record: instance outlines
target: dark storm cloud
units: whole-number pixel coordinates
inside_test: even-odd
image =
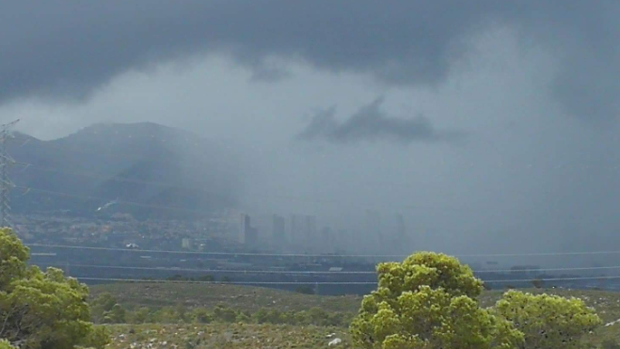
[[[507,25],[518,29],[525,44],[541,45],[552,51],[557,61],[558,74],[550,94],[570,113],[585,117],[607,117],[616,115],[620,109],[616,97],[620,92],[620,64],[617,59],[619,52],[619,2],[611,0],[585,1],[477,0],[473,1],[454,0],[385,2],[366,0],[332,1],[324,0],[297,2],[286,0],[259,1],[191,0],[180,2],[157,0],[78,2],[51,0],[34,5],[21,1],[5,1],[0,4],[0,101],[29,96],[68,97],[85,97],[115,76],[128,70],[144,68],[150,64],[203,52],[225,52],[255,71],[254,80],[271,81],[285,77],[286,73],[265,63],[270,56],[304,62],[318,68],[333,72],[347,71],[369,74],[388,84],[435,85],[445,80],[454,62],[470,51],[470,38],[497,25]]]
[[[362,141],[372,141],[385,140],[403,143],[409,143],[415,141],[445,141],[454,139],[462,134],[454,132],[441,132],[436,130],[427,118],[421,116],[414,118],[405,119],[387,116],[380,108],[383,99],[379,98],[368,105],[364,106],[345,121],[340,123],[336,120],[334,107],[318,113],[314,116],[306,127],[297,137],[303,140],[325,140],[335,143],[352,143]]]

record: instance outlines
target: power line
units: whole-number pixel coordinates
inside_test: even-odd
[[[163,271],[186,272],[213,273],[230,274],[288,274],[292,275],[297,274],[321,275],[338,274],[377,274],[373,271],[304,271],[294,270],[290,271],[284,270],[260,270],[228,269],[205,269],[187,268],[165,267],[152,267],[130,266],[117,266],[103,265],[81,264],[59,264],[54,267],[61,268],[67,266],[71,267],[82,268],[108,269],[131,270]]]
[[[277,274],[302,275],[306,274],[311,275],[376,275],[377,271],[318,271],[296,270],[266,270],[244,269],[206,269],[188,268],[166,267],[121,266],[86,264],[68,264],[64,264],[54,266],[61,268],[66,266],[80,268],[107,269],[130,270],[164,271],[187,272],[233,274]],[[620,265],[616,266],[586,267],[540,268],[542,269],[521,269],[517,270],[509,269],[481,270],[473,270],[474,274],[506,273],[539,272],[565,271],[563,272],[574,271],[587,271],[620,269]]]
[[[359,282],[353,281],[345,282],[337,281],[331,282],[327,281],[315,282],[292,281],[288,282],[284,281],[278,282],[280,281],[230,281],[226,282],[222,281],[203,281],[181,280],[151,280],[139,279],[117,278],[106,278],[90,277],[70,276],[79,280],[102,281],[131,282],[154,283],[180,283],[199,284],[222,285],[313,285],[317,284],[322,285],[374,285],[378,283],[374,282]]]
[[[620,269],[620,265],[616,266],[611,266],[589,267],[562,267],[556,268],[518,269],[498,269],[478,270],[474,270],[474,273],[510,273],[533,272],[552,272],[575,271],[584,271],[605,270]]]
[[[366,254],[334,255],[312,254],[280,253],[226,252],[211,252],[189,251],[162,250],[140,249],[117,248],[107,247],[79,246],[67,245],[33,243],[28,246],[35,247],[74,249],[108,251],[143,253],[159,253],[197,255],[226,256],[243,256],[266,257],[296,257],[327,258],[350,258],[395,257],[407,257],[404,255],[376,255]]]
[[[28,246],[37,247],[71,249],[110,251],[142,253],[159,253],[176,254],[199,255],[226,256],[280,257],[301,257],[324,258],[405,258],[410,255],[369,254],[346,254],[336,255],[314,254],[285,253],[235,252],[213,252],[191,251],[160,250],[119,248],[69,245],[32,243]],[[583,251],[561,252],[543,252],[521,253],[501,253],[479,254],[452,254],[456,257],[513,257],[568,256],[591,255],[611,255],[620,254],[620,251]]]
[[[126,282],[133,283],[145,283],[196,284],[219,285],[300,285],[377,285],[377,282],[363,281],[320,281],[316,282],[308,281],[289,281],[231,281],[227,282],[223,281],[204,281],[182,280],[152,280],[128,278],[114,278],[92,277],[70,276],[79,280],[100,281]],[[558,278],[514,279],[483,280],[486,283],[513,283],[538,281],[549,282],[597,280],[605,280],[620,279],[620,276],[600,276],[598,277],[562,277]]]
[[[543,282],[562,281],[572,281],[595,280],[603,280],[616,279],[620,279],[620,276],[616,275],[617,276],[604,276],[582,277],[570,277],[548,278],[521,279],[512,279],[486,280],[482,280],[486,283],[505,283],[514,282],[512,283],[522,282],[545,281]]]

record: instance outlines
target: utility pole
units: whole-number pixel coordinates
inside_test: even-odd
[[[0,225],[3,227],[12,227],[12,223],[10,217],[10,213],[11,209],[10,204],[10,192],[15,186],[9,177],[9,167],[16,163],[9,154],[6,145],[7,141],[12,137],[12,129],[19,120],[14,121],[0,126]]]

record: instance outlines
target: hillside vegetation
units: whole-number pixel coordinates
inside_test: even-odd
[[[342,312],[357,312],[362,298],[358,296],[325,296],[309,295],[293,292],[257,287],[230,285],[219,285],[172,283],[117,283],[119,284],[97,285],[91,287],[91,295],[93,299],[104,293],[111,293],[121,305],[130,308],[139,306],[156,307],[183,305],[189,307],[205,307],[210,308],[219,305],[224,305],[239,310],[253,312],[263,308],[273,308],[283,311],[300,311],[312,308],[320,308],[327,311]]]
[[[328,312],[341,312],[353,314],[358,311],[362,297],[358,296],[320,296],[256,287],[227,285],[142,283],[120,283],[91,286],[91,298],[95,298],[104,293],[111,293],[122,306],[129,308],[150,307],[154,308],[175,306],[214,308],[219,305],[253,313],[265,308],[283,311],[301,311],[313,308],[320,308]],[[220,348],[227,338],[234,338],[232,348],[259,348],[263,347],[286,348],[312,348],[325,347],[332,337],[343,339],[340,347],[347,348],[350,343],[350,338],[346,328],[339,327],[301,326],[262,324],[216,323],[208,324],[171,324],[109,325],[113,335],[113,342],[110,348],[124,348],[133,343],[134,349],[147,347],[149,343],[166,342],[169,346],[174,343],[180,348],[193,347]],[[544,293],[583,299],[587,305],[593,307],[605,323],[586,338],[586,347],[599,348],[603,341],[620,341],[620,293],[616,292],[592,290],[530,289],[525,291],[537,294]],[[481,304],[486,307],[494,304],[500,298],[504,291],[485,291],[480,297]]]
[[[362,297],[357,295],[335,296],[319,296],[252,286],[191,284],[175,283],[117,283],[91,286],[91,298],[95,298],[104,293],[111,293],[122,305],[130,308],[140,306],[176,306],[180,304],[190,307],[214,307],[218,305],[223,305],[243,311],[253,311],[262,308],[274,308],[284,311],[299,311],[314,308],[320,308],[327,311],[350,312],[357,312],[359,308]],[[544,293],[568,297],[575,297],[583,299],[589,306],[594,307],[599,315],[604,321],[609,322],[620,319],[620,292],[596,290],[572,290],[556,288],[546,289],[528,289],[524,291],[536,294]],[[491,306],[500,298],[504,290],[484,291],[480,298],[481,304],[486,307]]]
[[[335,341],[340,343],[335,348],[344,349],[353,348],[346,329],[329,327],[276,325],[235,324],[210,324],[208,325],[120,325],[108,326],[112,334],[113,341],[107,348],[114,349],[147,349],[158,348],[181,349],[206,348],[231,349],[252,349],[273,348],[286,349],[290,348],[303,349],[329,348],[329,343]]]
[[[358,296],[318,296],[258,287],[226,285],[143,283],[120,283],[91,286],[91,294],[93,299],[104,293],[110,293],[126,308],[151,307],[176,307],[180,305],[190,308],[201,307],[212,309],[219,305],[246,312],[253,313],[265,308],[283,311],[300,311],[317,308],[330,312],[356,313],[359,309],[362,297]],[[350,345],[350,338],[346,329],[341,327],[301,326],[262,324],[216,323],[207,324],[167,324],[114,325],[109,327],[112,331],[114,341],[111,348],[123,348],[132,343],[138,348],[151,342],[158,342],[176,343],[181,349],[187,344],[218,348],[219,344],[227,338],[235,338],[233,348],[254,348],[259,342],[267,347],[268,342],[275,348],[313,348],[326,346],[333,333],[344,342],[340,345]],[[616,292],[589,290],[571,290],[552,288],[548,289],[531,289],[526,291],[537,294],[544,293],[583,299],[587,305],[593,307],[604,322],[586,340],[587,347],[598,348],[606,340],[620,342],[620,293]],[[486,291],[480,297],[481,304],[486,307],[493,305],[502,295],[504,291]]]

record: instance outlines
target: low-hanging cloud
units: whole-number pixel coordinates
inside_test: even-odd
[[[455,140],[464,134],[453,131],[439,131],[434,128],[429,119],[422,116],[411,118],[399,118],[389,116],[379,108],[383,102],[383,98],[378,98],[369,104],[364,106],[343,122],[339,122],[336,118],[336,108],[333,107],[318,113],[312,118],[307,126],[297,135],[300,140],[324,140],[334,143],[353,143],[363,141],[388,141],[406,144],[417,141],[431,142]]]
[[[620,63],[617,59],[620,52],[620,2],[613,0],[571,2],[523,0],[485,0],[465,1],[455,0],[386,2],[362,0],[292,2],[288,0],[258,1],[188,0],[181,3],[164,0],[77,2],[51,0],[32,6],[24,1],[4,1],[0,5],[0,103],[14,99],[41,96],[53,98],[84,98],[119,74],[153,64],[197,54],[218,52],[231,55],[237,62],[255,70],[254,80],[275,81],[287,75],[284,71],[271,69],[265,62],[271,57],[306,63],[316,68],[331,72],[351,72],[371,75],[379,81],[392,85],[432,86],[444,82],[457,62],[471,52],[472,38],[500,26],[513,28],[527,45],[541,47],[552,54],[557,63],[555,80],[549,88],[549,97],[560,105],[565,113],[587,118],[615,117],[620,111],[616,96],[620,93]]]

